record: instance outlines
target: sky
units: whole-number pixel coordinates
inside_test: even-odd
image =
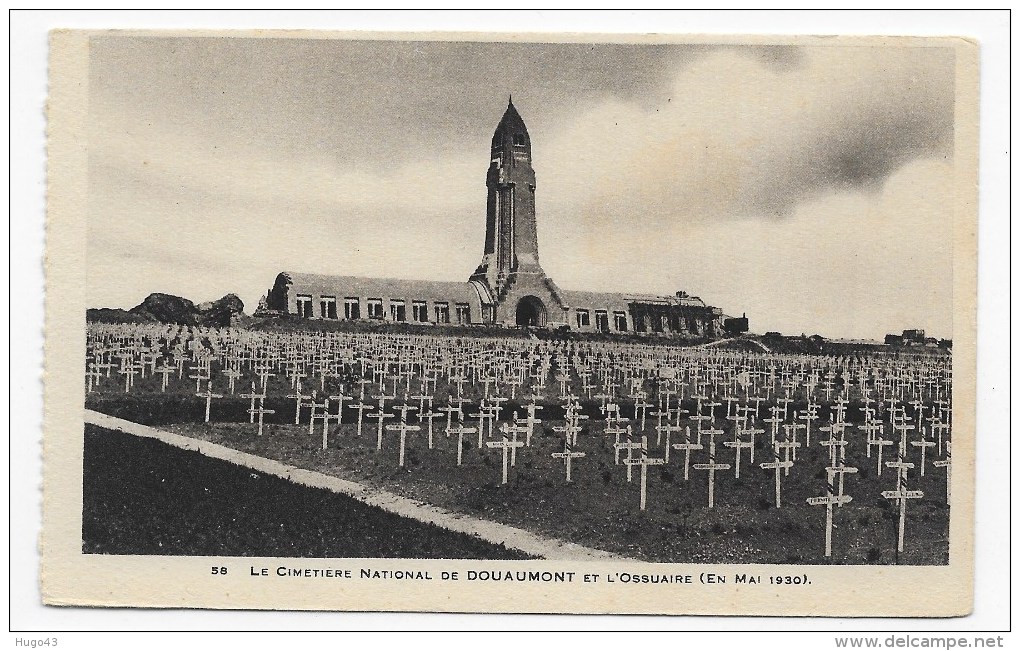
[[[489,141],[511,95],[532,136],[540,258],[546,273],[565,289],[673,294],[682,289],[733,315],[748,314],[752,330],[868,339],[915,327],[940,337],[952,337],[952,280],[954,53],[950,48],[845,46],[644,45],[363,41],[293,38],[179,38],[102,34],[91,39],[88,120],[89,184],[87,260],[87,305],[130,308],[156,290],[206,302],[236,292],[250,313],[280,271],[465,281],[482,257]]]

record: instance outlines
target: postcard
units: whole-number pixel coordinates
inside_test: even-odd
[[[958,38],[669,36],[97,30],[52,32],[48,159],[43,600],[51,605],[370,611],[948,617],[969,614],[973,600],[977,120],[977,43]]]

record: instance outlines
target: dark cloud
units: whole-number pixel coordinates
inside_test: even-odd
[[[666,101],[669,80],[676,70],[712,48],[700,45],[556,44],[302,39],[176,38],[111,35],[92,38],[91,99],[100,111],[105,107],[131,108],[123,129],[138,128],[157,121],[210,139],[243,138],[282,153],[317,153],[343,164],[387,166],[419,147],[442,153],[485,146],[511,92],[531,124],[553,126],[567,119],[579,108],[613,98],[647,105]]]
[[[802,116],[789,116],[797,128],[796,133],[786,134],[761,149],[757,168],[744,187],[738,206],[741,212],[787,215],[803,200],[834,191],[878,191],[891,174],[907,162],[922,157],[952,158],[954,125],[953,50],[928,48],[905,51],[887,65],[865,70],[866,74],[847,83],[833,85],[833,93],[817,110]]]
[[[756,60],[766,67],[786,71],[795,69],[801,65],[805,56],[804,48],[800,46],[786,45],[741,45],[728,48]]]

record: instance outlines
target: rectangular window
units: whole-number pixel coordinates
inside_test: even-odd
[[[324,319],[337,319],[337,313],[336,298],[331,296],[322,296],[320,299],[320,317]]]
[[[655,332],[661,332],[663,331],[666,320],[665,316],[659,315],[652,315],[652,330]]]
[[[360,319],[360,302],[358,297],[345,297],[344,309],[345,319]]]
[[[468,304],[460,303],[456,303],[456,320],[458,324],[470,324],[470,308]]]
[[[400,300],[390,300],[390,310],[391,320],[395,322],[401,322],[406,321],[406,309],[404,301]]]
[[[381,298],[369,298],[367,301],[367,306],[368,318],[373,319],[384,319],[383,310],[383,302]]]
[[[578,327],[586,327],[590,325],[590,314],[589,310],[585,309],[576,309],[576,321]]]
[[[297,316],[304,318],[310,318],[313,316],[312,311],[312,297],[309,295],[297,295],[296,299],[297,307]]]
[[[605,332],[609,330],[608,319],[608,312],[605,310],[595,310],[595,322],[596,330],[600,332]]]
[[[614,311],[614,326],[615,330],[620,331],[627,331],[627,319],[626,312],[618,311]]]
[[[648,315],[641,313],[634,316],[634,323],[635,331],[640,332],[645,332],[648,328]]]
[[[681,332],[683,329],[681,321],[679,314],[674,313],[670,315],[669,326],[670,330],[674,332]]]
[[[428,322],[429,318],[427,304],[425,301],[412,301],[412,317],[415,322]]]
[[[448,303],[436,303],[434,307],[435,313],[435,323],[446,324],[450,322],[450,315]]]

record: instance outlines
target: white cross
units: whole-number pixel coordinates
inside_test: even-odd
[[[566,482],[571,484],[572,480],[571,476],[572,462],[572,458],[582,458],[586,456],[584,452],[573,452],[569,440],[564,440],[564,451],[551,453],[552,458],[564,459],[566,470]]]
[[[641,447],[641,443],[634,441],[633,438],[632,427],[628,425],[625,431],[627,440],[623,441],[618,440],[614,445],[614,449],[616,454],[616,464],[619,465],[620,461],[620,452],[625,449],[627,453],[627,458],[625,462],[627,466],[627,480],[629,483],[632,479],[632,471],[631,466],[628,462],[633,458],[633,450],[637,449]],[[617,438],[621,432],[617,432]]]
[[[734,441],[724,441],[723,446],[730,448],[735,449],[735,479],[740,479],[740,473],[742,454],[742,449],[753,449],[753,443],[750,441],[741,441],[741,431],[736,426],[734,429]],[[753,458],[751,462],[753,463]]]
[[[102,375],[95,362],[91,362],[87,364],[86,376],[87,384],[87,392],[91,393],[95,384],[97,385]]]
[[[250,423],[254,425],[255,411],[255,400],[261,396],[263,399],[266,395],[256,393],[255,388],[255,383],[252,381],[251,388],[251,392],[246,394],[239,394],[239,397],[246,398],[250,398],[250,407],[248,411],[250,415]]]
[[[491,413],[483,404],[477,413],[472,414],[468,414],[469,418],[478,418],[478,442],[477,447],[479,448],[483,447],[483,443],[486,433],[486,421],[490,421],[495,418],[495,414]]]
[[[876,444],[876,433],[880,435],[883,430],[883,426],[880,422],[869,420],[864,424],[859,426],[860,430],[865,432],[866,440],[866,456],[870,458],[872,449]]]
[[[257,409],[253,407],[249,411],[253,419],[256,414],[258,417],[258,435],[261,436],[263,432],[264,415],[269,414],[274,414],[276,410],[268,410],[264,408],[264,401],[266,397],[265,393],[261,394],[257,394],[253,397],[259,400],[259,405]],[[254,384],[253,382],[252,392],[254,395]]]
[[[684,465],[684,479],[686,482],[689,478],[690,457],[692,450],[700,450],[704,448],[701,444],[692,442],[690,430],[689,426],[684,428],[685,434],[685,442],[671,445],[672,449],[683,450],[685,454]]]
[[[175,369],[174,367],[166,363],[165,363],[155,368],[154,372],[158,373],[162,376],[161,381],[161,392],[165,392],[168,385],[168,377],[174,373]]]
[[[629,459],[625,462],[628,466],[628,470],[635,465],[639,465],[641,469],[640,496],[640,510],[644,511],[646,507],[647,485],[647,474],[648,466],[653,465],[663,465],[666,461],[662,458],[651,458],[647,456],[647,437],[642,435],[640,446],[640,457],[637,459]]]
[[[348,406],[348,408],[354,409],[358,412],[357,421],[357,436],[361,437],[362,433],[364,412],[367,410],[372,410],[376,407],[359,402]]]
[[[777,450],[782,449],[784,453],[784,462],[788,462],[788,465],[784,465],[784,475],[788,476],[794,460],[796,456],[796,450],[801,444],[797,441],[777,441],[773,444]],[[791,459],[791,450],[793,451]]]
[[[295,408],[295,417],[294,424],[296,425],[300,423],[300,410],[303,405],[303,399],[314,397],[310,394],[306,395],[302,393],[300,380],[298,380],[295,389],[295,393],[287,395],[286,397],[295,399],[296,403]],[[263,391],[265,391],[264,384],[263,385]]]
[[[318,392],[313,391],[312,401],[308,405],[311,410],[309,420],[309,436],[314,436],[314,428],[316,420],[321,420],[323,425],[322,449],[326,450],[328,446],[327,438],[328,434],[329,412],[329,399],[327,396],[322,403],[314,402]],[[321,412],[317,413],[317,409],[321,409]]]
[[[762,469],[773,469],[775,477],[775,504],[777,509],[781,507],[781,482],[782,470],[786,470],[793,465],[791,460],[780,460],[780,444],[778,441],[773,444],[774,461],[759,464]]]
[[[385,426],[386,431],[398,431],[400,435],[399,457],[398,464],[401,469],[405,464],[405,455],[406,439],[408,432],[420,431],[420,426],[407,424],[406,420],[402,417],[399,423]]]
[[[664,457],[667,464],[669,463],[670,450],[671,448],[670,442],[672,432],[678,432],[683,431],[683,427],[676,425],[670,425],[668,422],[664,425],[659,424],[656,428],[657,434],[657,445],[661,444],[663,432],[665,435],[665,450]]]
[[[906,504],[908,499],[918,499],[923,497],[923,491],[915,490],[907,490],[906,481],[907,470],[914,465],[906,463],[902,462],[887,462],[887,466],[898,468],[900,473],[897,483],[897,490],[885,491],[882,492],[882,496],[887,499],[899,500],[900,510],[898,528],[898,535],[897,552],[904,552],[904,540],[905,524]]]
[[[871,441],[871,445],[878,446],[877,461],[877,476],[880,477],[884,466],[882,459],[884,447],[894,445],[894,441],[881,438],[876,438]]]
[[[202,381],[210,379],[210,368],[201,363],[196,367],[192,367],[192,369],[197,371],[195,375],[189,375],[189,378],[196,380],[196,392],[200,392],[200,386]]]
[[[933,467],[944,467],[946,470],[946,500],[948,506],[951,502],[951,482],[952,484],[951,473],[952,464],[951,461],[951,444],[947,440],[946,445],[946,458],[932,462]]]
[[[858,472],[858,468],[843,465],[842,462],[838,465],[825,468],[830,473],[839,477],[837,493],[838,497],[842,498],[844,495],[844,476],[847,474],[855,474]],[[841,507],[842,503],[836,505]]]
[[[396,418],[395,414],[386,413],[383,409],[383,401],[380,399],[380,406],[378,411],[372,414],[370,414],[366,417],[376,419],[378,423],[377,428],[377,451],[382,449],[382,439],[385,419],[392,418]]]
[[[429,449],[434,449],[433,422],[434,419],[441,416],[441,413],[429,411],[419,411],[418,419],[427,421],[427,425],[428,445]]]
[[[530,447],[531,443],[531,439],[534,433],[534,427],[536,424],[543,423],[541,419],[536,418],[536,411],[544,408],[538,405],[534,402],[527,405],[528,414],[525,420],[527,425],[526,440],[525,438],[526,445]]]
[[[512,425],[509,423],[503,423],[500,428],[501,434],[502,432],[505,438],[509,433],[513,446],[511,449],[511,456],[510,465],[514,467],[516,466],[516,460],[517,448],[522,446],[525,444],[518,445],[517,436],[520,433],[526,433],[528,429],[524,426]]]
[[[463,436],[467,433],[476,433],[476,428],[462,426],[464,425],[459,425],[454,428],[447,428],[446,431],[447,436],[453,433],[457,433],[458,437],[457,450],[457,466],[462,466],[463,442]]]
[[[924,477],[925,473],[926,457],[926,451],[928,447],[935,447],[936,443],[927,439],[925,436],[925,428],[922,426],[920,430],[921,435],[921,439],[917,441],[911,441],[910,445],[921,449],[920,477]]]
[[[211,390],[211,379],[204,393],[197,393],[195,397],[205,398],[205,421],[207,424],[210,420],[210,416],[211,400],[215,398],[220,398],[224,396],[221,394],[214,394]]]
[[[839,496],[834,496],[834,478],[831,469],[827,469],[827,494],[824,496],[807,498],[807,503],[811,505],[826,505],[825,554],[826,557],[831,556],[832,546],[833,510],[833,505],[841,505],[849,502],[853,499],[849,495]]]
[[[134,383],[134,376],[139,373],[138,367],[130,360],[125,360],[118,372],[125,376],[125,393],[129,392]],[[200,387],[201,379],[208,379],[206,378],[200,378],[196,387],[196,392],[200,391]]]
[[[508,484],[509,462],[510,450],[515,449],[524,445],[523,441],[510,441],[505,431],[501,440],[497,441],[492,441],[486,442],[486,446],[490,448],[501,448],[503,456],[502,475],[502,485]]]
[[[708,508],[714,508],[714,495],[715,475],[716,471],[727,470],[731,468],[730,464],[722,464],[716,463],[716,453],[715,434],[720,432],[720,430],[710,429],[705,431],[710,435],[710,441],[708,457],[709,462],[693,464],[693,468],[699,470],[707,470],[709,474],[708,477]]]
[[[222,374],[226,375],[228,379],[228,388],[232,396],[235,390],[235,381],[240,378],[242,374],[237,368],[232,366],[223,370]],[[169,369],[172,373],[172,369]]]

